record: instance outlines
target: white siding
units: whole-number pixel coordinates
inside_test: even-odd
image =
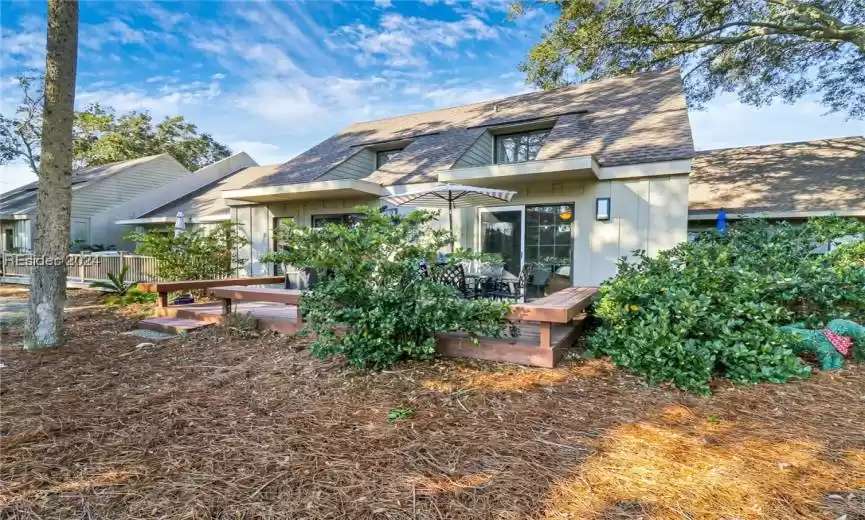
[[[98,218],[112,221],[137,218],[216,181],[247,167],[254,167],[259,165],[245,152],[240,152],[186,175],[172,176],[168,182],[161,183],[149,189],[139,191],[137,196],[119,205],[106,210],[100,214]],[[188,213],[186,216],[195,216]]]
[[[460,158],[455,164],[453,168],[463,168],[489,165],[493,163],[493,149],[494,139],[488,130],[482,134],[464,154]]]
[[[31,220],[27,219],[21,220],[8,220],[0,222],[0,250],[6,251],[6,238],[7,230],[12,233],[12,249],[21,252],[28,252],[32,251],[31,233]]]
[[[71,213],[73,218],[88,218],[93,217],[151,190],[158,188],[190,173],[179,163],[166,154],[145,163],[127,168],[107,178],[87,184],[73,192],[72,207]],[[129,245],[122,243],[123,228],[114,224],[114,218],[94,218],[91,222],[90,242],[106,246],[114,245],[119,247]]]
[[[270,250],[271,236],[271,223],[273,216],[266,205],[250,205],[246,206],[237,206],[231,208],[232,221],[236,223],[240,232],[250,240],[246,246],[238,249],[238,256],[245,262],[238,275],[243,276],[262,276],[272,274],[270,265],[262,263],[260,259],[262,255]]]
[[[570,202],[575,204],[574,227],[573,267],[575,285],[596,285],[616,273],[616,261],[621,257],[632,257],[633,250],[642,249],[653,255],[687,239],[687,213],[688,175],[678,175],[648,179],[605,181],[536,182],[501,186],[518,192],[509,205],[553,204]],[[473,234],[473,228],[466,213],[477,215],[477,209],[464,209],[462,218],[455,220],[455,231],[461,242],[466,234]],[[609,221],[595,221],[595,200],[600,197],[610,197],[611,217]],[[479,247],[478,238],[474,236],[472,247]]]
[[[641,249],[653,254],[687,240],[688,175],[669,176],[628,180],[579,180],[563,182],[535,182],[499,186],[518,192],[509,206],[542,204],[573,203],[575,207],[573,235],[573,284],[578,285],[596,285],[616,273],[616,261],[622,256],[631,257],[634,250]],[[301,225],[310,225],[312,215],[350,213],[359,204],[379,204],[378,199],[371,197],[367,199],[308,201],[257,206],[267,217],[253,217],[251,206],[232,208],[233,218],[247,226],[250,221],[252,242],[243,255],[250,260],[246,274],[264,274],[270,267],[257,264],[256,259],[271,248],[270,234],[258,229],[265,224],[272,226],[273,217],[294,217]],[[454,211],[454,228],[458,247],[477,248],[480,244],[475,232],[478,212],[475,207]],[[611,217],[609,221],[595,221],[595,202],[598,197],[609,197],[611,202]],[[444,211],[440,220],[442,228],[447,226],[447,217]]]
[[[353,179],[360,179],[368,176],[376,169],[375,164],[376,156],[374,152],[369,150],[362,150],[346,160],[327,173],[316,180],[317,181]]]

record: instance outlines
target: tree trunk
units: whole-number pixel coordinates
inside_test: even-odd
[[[62,322],[66,291],[66,262],[69,244],[71,201],[73,111],[76,77],[78,28],[78,0],[48,0],[47,41],[41,152],[42,156],[37,189],[35,251],[36,264],[32,270],[28,317],[25,335],[25,348],[37,348],[59,346],[63,341]]]

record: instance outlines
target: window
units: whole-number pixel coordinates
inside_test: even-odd
[[[380,168],[380,167],[394,159],[403,149],[397,149],[382,151],[378,151],[376,154],[376,169]]]
[[[526,132],[495,136],[495,164],[506,164],[530,161],[535,159],[540,149],[544,139],[550,131],[546,130],[539,130]]]
[[[362,214],[354,213],[347,214],[317,215],[312,215],[312,228],[320,228],[330,223],[351,226],[357,223]]]

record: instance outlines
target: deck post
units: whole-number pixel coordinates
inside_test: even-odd
[[[540,347],[550,349],[552,348],[552,326],[551,322],[539,322],[540,332]]]
[[[229,298],[223,298],[222,301],[222,305],[223,315],[228,316],[231,314],[231,304],[232,300]]]
[[[168,307],[168,292],[158,292],[158,307]]]

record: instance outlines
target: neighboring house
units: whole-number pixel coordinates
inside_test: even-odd
[[[76,171],[73,175],[70,238],[72,244],[97,246],[131,251],[135,245],[123,239],[130,228],[116,225],[118,221],[135,217],[170,203],[178,197],[203,188],[246,167],[258,165],[246,152],[241,152],[191,173],[168,153]],[[35,231],[36,182],[0,195],[0,225],[3,234],[2,251],[32,251]]]
[[[829,139],[703,151],[697,152],[692,164],[692,172],[690,180],[689,223],[692,231],[713,226],[720,209],[724,209],[729,220],[759,216],[771,219],[796,220],[832,214],[865,218],[865,136],[853,136]]]
[[[688,219],[688,178],[694,151],[680,72],[676,68],[665,72],[641,74],[421,113],[354,124],[243,187],[222,191],[233,220],[243,225],[252,239],[249,248],[242,252],[248,260],[246,274],[263,274],[273,269],[257,260],[273,246],[273,229],[283,219],[295,219],[301,224],[317,226],[329,221],[349,221],[357,204],[379,205],[381,196],[411,191],[445,182],[510,189],[518,193],[509,205],[455,210],[454,228],[460,247],[502,253],[512,274],[525,263],[549,265],[553,275],[577,285],[597,284],[616,272],[616,259],[640,248],[653,253],[686,240]]]
[[[109,215],[111,209],[141,196],[142,192],[159,187],[189,173],[183,166],[168,154],[163,154],[73,171],[70,234],[70,243],[81,245],[97,244],[106,248],[113,246],[122,249],[120,231]],[[0,228],[2,232],[2,251],[32,252],[35,233],[36,182],[0,194]]]
[[[230,220],[230,211],[221,194],[223,190],[241,187],[272,171],[272,167],[260,167],[246,152],[241,152],[195,172],[195,183],[189,182],[190,178],[181,178],[162,187],[160,191],[166,195],[148,203],[141,203],[133,207],[128,206],[123,208],[123,214],[118,214],[115,223],[127,231],[133,229],[144,231],[155,228],[173,228],[178,212],[182,212],[188,228]]]

